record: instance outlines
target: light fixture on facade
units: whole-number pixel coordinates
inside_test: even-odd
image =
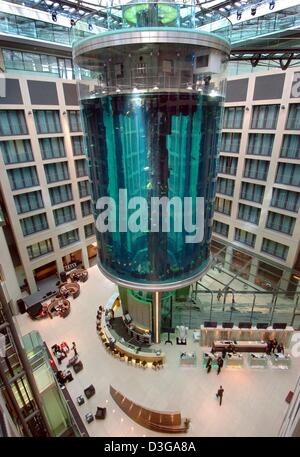
[[[269,4],[269,9],[272,10],[275,8],[275,1],[273,0],[271,0]]]
[[[257,9],[256,7],[251,7],[251,15],[254,16],[256,15]]]
[[[52,20],[55,22],[57,22],[57,16],[56,12],[53,12],[52,15]]]
[[[237,20],[241,20],[242,16],[242,12],[241,11],[237,11]]]

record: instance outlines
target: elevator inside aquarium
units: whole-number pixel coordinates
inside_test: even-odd
[[[161,304],[166,302],[168,308],[170,299],[177,289],[183,289],[187,295],[188,286],[200,278],[209,268],[213,215],[225,86],[225,73],[230,51],[230,21],[217,13],[207,14],[195,2],[180,3],[176,1],[132,2],[121,1],[106,8],[104,13],[92,14],[77,22],[74,28],[73,56],[78,72],[82,116],[91,183],[100,271],[119,286],[125,301],[124,290],[131,296],[140,292],[146,303],[152,295],[153,323],[162,313]]]

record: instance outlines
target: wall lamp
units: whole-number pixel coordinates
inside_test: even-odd
[[[88,30],[91,31],[93,30],[93,26],[90,22],[88,25]]]
[[[256,15],[257,9],[256,7],[252,7],[251,10],[251,15],[254,16]]]
[[[238,11],[237,14],[237,20],[241,20],[242,16],[242,12]]]
[[[269,4],[269,9],[272,10],[275,8],[275,1],[273,0],[271,0]]]
[[[53,12],[52,15],[52,20],[55,22],[57,22],[57,16],[56,12]]]
[[[67,114],[66,111],[62,111],[64,112],[61,114],[66,115]]]
[[[32,115],[32,111],[28,111],[28,115]]]
[[[72,18],[71,17],[70,22],[71,28],[73,25],[74,27],[76,23],[74,19]]]

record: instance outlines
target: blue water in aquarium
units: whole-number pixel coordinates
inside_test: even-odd
[[[194,94],[172,92],[168,93],[115,95],[83,100],[82,106],[90,173],[95,220],[100,212],[94,207],[99,197],[111,196],[119,207],[119,189],[127,189],[128,197],[142,196],[149,202],[152,197],[205,197],[204,228],[204,237],[201,243],[186,243],[187,231],[175,232],[172,225],[170,233],[146,231],[142,232],[96,232],[101,265],[108,272],[118,278],[136,283],[166,283],[180,281],[202,271],[208,264],[216,180],[217,165],[223,102],[222,98]]]

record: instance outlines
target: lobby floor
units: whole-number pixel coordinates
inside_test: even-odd
[[[206,349],[200,347],[199,343],[193,342],[190,333],[187,347],[161,343],[166,355],[166,363],[163,369],[159,370],[137,368],[115,359],[105,351],[96,332],[96,314],[98,306],[105,303],[117,289],[115,285],[105,278],[99,271],[97,265],[89,269],[89,280],[81,286],[81,294],[76,300],[71,299],[71,313],[66,319],[56,318],[37,321],[31,320],[27,314],[17,316],[16,321],[22,335],[34,330],[39,332],[50,349],[53,344],[67,341],[70,345],[75,340],[84,369],[74,376],[74,380],[66,385],[75,404],[77,398],[90,383],[96,387],[96,394],[77,409],[85,423],[84,415],[88,412],[95,413],[97,406],[107,407],[107,419],[85,424],[90,436],[122,437],[139,436],[168,436],[163,434],[152,432],[136,424],[121,411],[110,396],[109,391],[110,384],[132,400],[146,407],[159,410],[180,411],[183,418],[187,417],[192,420],[187,436],[277,436],[281,424],[288,407],[285,398],[290,390],[293,390],[300,372],[300,357],[292,359],[292,365],[290,370],[269,368],[265,369],[235,368],[224,368],[219,377],[213,369],[209,375],[201,365],[202,352]],[[179,367],[179,357],[181,351],[195,351],[197,355],[197,367]],[[220,407],[215,394],[221,383],[224,389],[223,405]],[[63,361],[62,370],[67,362]]]

